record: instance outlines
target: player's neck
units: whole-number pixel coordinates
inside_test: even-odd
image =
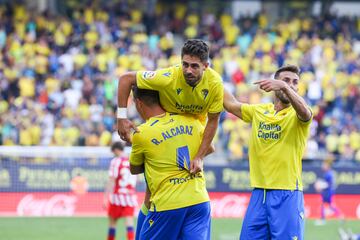
[[[157,117],[161,117],[165,116],[166,112],[165,111],[162,107],[158,106],[159,107],[153,107],[146,112],[146,120],[150,119],[148,118]]]
[[[275,98],[274,104],[274,108],[276,112],[278,112],[290,106],[290,102],[289,104],[286,104],[282,102],[277,98]]]

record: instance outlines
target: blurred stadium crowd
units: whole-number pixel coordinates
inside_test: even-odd
[[[170,6],[156,5],[155,14],[150,15],[126,3],[104,6],[91,5],[75,8],[67,14],[53,16],[49,13],[37,14],[28,11],[22,6],[0,6],[0,144],[5,145],[108,146],[112,141],[119,139],[115,130],[115,118],[117,79],[125,71],[152,70],[180,63],[179,48],[185,38],[202,38],[211,44],[211,66],[223,76],[224,85],[236,94],[241,101],[253,103],[271,101],[271,96],[261,93],[251,82],[271,75],[278,67],[288,63],[300,65],[302,71],[299,92],[313,108],[314,117],[306,157],[318,159],[330,152],[336,154],[343,160],[360,160],[360,18],[330,16],[283,19],[272,24],[265,13],[260,13],[255,16],[243,16],[236,20],[224,11],[215,15],[209,11],[193,11],[185,4],[177,4]],[[223,113],[216,144],[227,154],[229,160],[246,159],[249,133],[249,126],[229,114]],[[129,114],[134,120],[140,121],[132,106]]]

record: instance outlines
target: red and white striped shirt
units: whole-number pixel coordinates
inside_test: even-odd
[[[114,188],[112,192],[109,196],[109,202],[114,205],[128,207],[133,207],[137,206],[136,189],[135,191],[136,183],[136,176],[130,173],[130,165],[127,157],[117,157],[112,159],[110,165],[109,172],[109,176],[115,179],[115,184]]]

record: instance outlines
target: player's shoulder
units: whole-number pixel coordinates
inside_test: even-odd
[[[273,103],[259,103],[257,104],[251,104],[249,105],[257,111],[263,112],[265,113],[270,112],[274,110],[274,106]]]
[[[205,76],[208,80],[210,85],[211,84],[218,85],[222,85],[222,78],[219,73],[218,73],[213,69],[210,67],[208,67],[205,71]]]
[[[164,80],[169,79],[177,78],[178,75],[181,70],[179,66],[180,65],[174,65],[169,67],[156,70],[156,76],[157,78],[166,79]]]

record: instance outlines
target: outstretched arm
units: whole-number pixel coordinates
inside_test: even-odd
[[[119,78],[118,87],[118,103],[117,124],[118,132],[122,140],[124,140],[128,142],[131,142],[130,133],[130,129],[132,129],[136,130],[136,126],[129,120],[126,117],[126,113],[127,103],[130,93],[131,89],[136,83],[136,73],[134,72],[128,72],[123,75]]]
[[[312,118],[312,114],[309,108],[304,99],[300,96],[299,96],[297,92],[291,88],[288,84],[283,81],[279,80],[267,79],[268,80],[263,80],[255,82],[254,84],[258,84],[260,88],[261,89],[267,92],[274,91],[278,91],[280,90],[284,92],[284,93],[288,98],[292,106],[296,112],[299,119],[303,121],[308,121]]]
[[[223,104],[226,111],[231,113],[237,116],[241,119],[242,119],[242,115],[241,108],[242,103],[237,100],[228,90],[224,89],[224,102]]]

